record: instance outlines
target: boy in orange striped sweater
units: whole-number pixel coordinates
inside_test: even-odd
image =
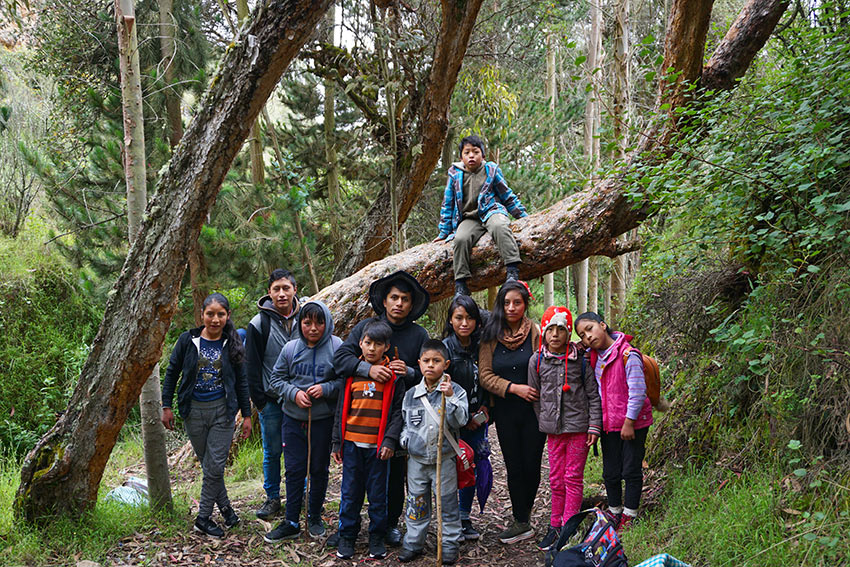
[[[371,558],[383,558],[386,553],[384,539],[387,529],[387,460],[392,457],[397,447],[403,424],[401,412],[405,389],[393,372],[393,380],[382,382],[357,376],[348,377],[338,401],[332,440],[332,452],[334,460],[343,465],[339,522],[340,538],[337,557],[348,559],[354,555],[354,544],[360,528],[360,511],[366,494],[369,501],[369,554]],[[365,326],[359,345],[364,360],[371,364],[389,366],[389,359],[386,355],[392,335],[392,328],[384,321],[376,318]]]

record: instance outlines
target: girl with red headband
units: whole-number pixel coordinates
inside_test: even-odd
[[[539,351],[531,357],[528,367],[528,385],[539,391],[539,399],[533,403],[540,431],[547,434],[547,446],[550,467],[551,513],[549,530],[537,547],[546,551],[559,540],[560,530],[569,518],[581,510],[584,471],[589,449],[601,434],[602,410],[595,375],[584,361],[584,346],[579,342],[570,342],[572,315],[566,307],[552,306],[545,311],[541,323],[542,338]]]

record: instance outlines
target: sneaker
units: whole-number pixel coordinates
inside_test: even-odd
[[[506,266],[506,282],[512,280],[519,280],[519,270],[517,266]]]
[[[403,536],[399,528],[395,527],[388,529],[384,539],[387,546],[394,547],[401,545]]]
[[[222,538],[224,534],[223,530],[209,517],[198,516],[195,520],[193,527],[194,531],[216,538]]]
[[[612,524],[615,530],[618,531],[623,519],[623,512],[617,513],[611,513],[609,512]]]
[[[340,535],[338,531],[327,537],[329,538],[325,541],[326,546],[333,547],[338,547],[340,540]]]
[[[631,526],[635,519],[635,517],[626,514],[622,514],[622,516],[616,529],[617,532],[619,533],[630,526]]]
[[[506,544],[513,544],[533,537],[533,530],[528,522],[519,522],[515,521],[512,525],[498,535],[499,542]]]
[[[455,296],[463,295],[470,296],[470,291],[467,285],[465,280],[455,280]]]
[[[279,525],[272,530],[264,535],[264,540],[269,543],[276,543],[284,540],[297,538],[300,532],[299,526],[288,521],[284,520],[278,524]]]
[[[458,560],[458,552],[456,549],[448,550],[444,549],[442,553],[442,565],[454,565]]]
[[[470,520],[462,520],[462,536],[464,541],[471,541],[480,539],[480,533],[473,526]]]
[[[240,519],[239,517],[231,506],[227,506],[220,510],[224,523],[225,528],[230,529],[234,527],[239,523]]]
[[[550,526],[547,533],[544,537],[538,544],[538,549],[545,551],[550,550],[557,542],[560,536],[560,528]]]
[[[399,553],[398,560],[403,563],[409,562],[414,560],[423,555],[422,550],[412,550],[407,548],[403,548]]]
[[[318,538],[323,537],[326,533],[326,527],[324,522],[320,516],[318,517],[307,517],[308,528],[308,532],[310,536],[314,538]]]
[[[384,541],[385,537],[370,534],[369,541],[369,557],[379,559],[384,558],[387,552],[386,546]],[[340,543],[340,549],[342,546]]]
[[[268,520],[280,512],[281,508],[281,502],[279,498],[274,499],[270,498],[265,501],[261,507],[257,510],[255,512],[256,517],[263,520]]]
[[[337,557],[344,559],[349,559],[353,557],[354,553],[354,540],[340,538],[338,545],[338,548],[336,553]]]

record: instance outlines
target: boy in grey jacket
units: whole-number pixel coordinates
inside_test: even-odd
[[[311,481],[307,516],[309,533],[314,537],[322,537],[326,531],[321,515],[328,483],[331,441],[336,401],[343,381],[335,375],[332,363],[334,353],[342,341],[333,334],[333,320],[327,307],[321,301],[309,301],[301,307],[298,317],[300,337],[287,343],[282,349],[269,379],[269,389],[276,396],[284,414],[283,423],[284,458],[286,469],[286,506],[285,519],[263,538],[270,543],[296,537],[300,533],[299,520],[304,494],[305,477],[309,466]],[[310,462],[308,462],[308,428],[310,432]]]
[[[441,482],[441,494],[443,549],[443,564],[453,564],[457,561],[462,530],[457,495],[457,475],[454,449],[448,437],[458,438],[460,428],[468,422],[468,404],[465,390],[459,387],[455,388],[445,372],[450,363],[446,346],[439,340],[429,339],[422,346],[418,362],[423,376],[422,382],[406,392],[402,407],[404,425],[400,443],[409,453],[407,477],[408,485],[408,499],[405,517],[407,530],[399,557],[400,562],[409,562],[422,554],[431,515],[431,486]],[[443,445],[438,448],[439,414],[443,395],[446,401]],[[437,451],[442,451],[441,479],[436,478]]]

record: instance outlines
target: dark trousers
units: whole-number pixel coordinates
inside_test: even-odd
[[[511,401],[500,405],[495,422],[497,434],[502,451],[507,475],[507,481],[514,519],[518,522],[529,522],[531,512],[540,482],[543,449],[546,441],[546,434],[539,432],[537,419],[530,403]]]
[[[642,472],[642,464],[645,453],[645,444],[649,427],[639,429],[635,429],[635,440],[627,441],[622,440],[619,431],[602,434],[601,441],[603,460],[603,478],[610,508],[623,506],[634,510],[638,509],[641,497],[643,477]],[[625,502],[623,496],[623,481],[625,481]]]
[[[344,441],[342,448],[343,470],[339,519],[339,529],[340,537],[349,540],[355,540],[360,530],[360,513],[364,500],[364,496],[368,495],[369,505],[368,510],[370,521],[369,531],[371,536],[384,537],[387,531],[387,482],[388,470],[387,461],[380,460],[377,455],[377,449],[357,447],[352,441]]]
[[[307,458],[308,448],[307,442],[308,422],[300,420],[284,415],[283,426],[286,496],[286,520],[298,524],[304,498],[305,482],[308,466]],[[308,509],[308,517],[317,518],[321,516],[328,484],[333,417],[329,417],[313,421],[310,434],[310,489]]]
[[[405,495],[405,491],[407,471],[407,456],[394,456],[389,461],[389,467],[387,493],[387,506],[388,528],[394,528],[398,527],[399,520],[404,510],[406,504]]]

